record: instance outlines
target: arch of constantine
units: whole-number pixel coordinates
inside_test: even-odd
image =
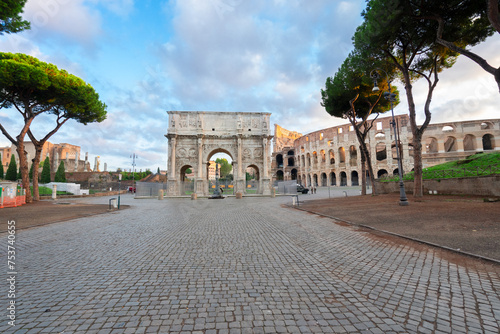
[[[200,196],[209,196],[209,175],[210,159],[217,153],[226,153],[232,158],[234,192],[246,193],[246,168],[253,168],[256,172],[258,183],[257,194],[269,195],[271,185],[270,170],[271,144],[270,113],[240,112],[173,111],[168,111],[169,120],[168,133],[164,136],[168,137],[168,171],[167,196],[179,196],[185,194],[184,188],[186,177],[186,172],[189,168],[194,174],[194,187],[193,192]]]
[[[315,131],[306,135],[286,130],[275,124],[275,132],[272,159],[272,175],[274,180],[296,180],[306,186],[327,186],[331,185],[342,186],[360,185],[361,180],[361,155],[358,141],[351,125],[347,124]],[[500,119],[484,120],[441,123],[430,124],[424,133],[422,140],[422,159],[424,168],[450,161],[462,159],[479,152],[500,151]],[[396,146],[390,123],[391,117],[376,119],[374,126],[370,131],[367,140],[374,169],[375,178],[398,173]],[[412,135],[408,115],[398,115],[396,119],[400,134],[403,172],[411,171],[413,167]]]

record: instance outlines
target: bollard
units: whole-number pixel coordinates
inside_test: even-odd
[[[191,196],[191,200],[196,200],[197,198],[197,194],[196,193],[192,193]]]
[[[158,200],[163,200],[163,189],[159,189],[158,192]]]
[[[236,199],[242,199],[242,194],[243,196],[242,192],[236,192],[235,196],[236,194]]]
[[[57,185],[54,184],[53,186],[52,193],[52,199],[55,200],[56,200],[57,196]]]
[[[276,189],[273,187],[271,191],[271,197],[274,198],[275,198],[276,194]]]

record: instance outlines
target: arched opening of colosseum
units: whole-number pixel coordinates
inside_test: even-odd
[[[297,176],[298,172],[297,169],[295,169],[295,168],[291,170],[291,179],[293,180],[297,180]]]
[[[285,180],[284,179],[284,175],[283,171],[279,170],[278,172],[277,170],[276,176],[276,180],[281,181]]]
[[[307,153],[306,158],[307,163],[306,168],[309,167],[311,167],[311,158],[310,153]]]
[[[472,135],[469,134],[464,137],[463,142],[464,147],[464,151],[475,151],[476,149],[476,137],[473,135]]]
[[[294,167],[295,165],[295,158],[293,157],[288,157],[287,163],[289,167]]]
[[[395,176],[399,174],[399,169],[397,168],[393,170],[393,174],[391,175]]]
[[[377,161],[382,161],[387,159],[387,151],[386,144],[384,143],[378,143],[376,146],[376,157]]]
[[[340,164],[344,164],[345,162],[345,151],[344,147],[341,147],[338,149],[339,153],[339,162]]]
[[[493,150],[495,147],[494,137],[490,134],[486,134],[482,136],[483,150]]]
[[[322,163],[325,163],[326,161],[326,155],[324,150],[322,150],[320,151],[321,159]]]
[[[319,184],[318,181],[318,176],[319,175],[315,174],[313,176],[313,184],[316,188]]]
[[[347,186],[347,174],[345,172],[341,172],[340,175],[340,184],[341,182],[340,186]]]
[[[356,171],[352,171],[351,174],[351,185],[354,186],[358,186],[359,184],[358,172]]]
[[[330,164],[330,165],[334,165],[335,163],[335,156],[333,150],[329,150]]]
[[[453,152],[457,151],[457,145],[456,138],[451,136],[448,136],[444,144],[445,152]]]
[[[437,139],[433,137],[428,137],[425,144],[426,149],[426,153],[438,153],[438,144]]]
[[[251,178],[248,180],[246,180],[245,193],[260,193],[260,173],[259,168],[255,165],[249,165],[246,169],[249,174],[250,174]]]
[[[294,150],[289,150],[287,154],[289,156],[294,156]]]
[[[318,156],[316,151],[314,151],[313,154],[313,167],[316,168],[318,164]]]
[[[283,158],[282,154],[277,154],[276,157],[276,161],[278,168],[282,168],[283,166]]]
[[[311,181],[311,175],[307,175],[307,182],[306,186],[311,186],[312,182]]]
[[[383,169],[380,169],[377,173],[377,178],[381,178],[387,176],[388,174],[387,170]]]
[[[336,186],[336,174],[333,172],[331,172],[330,175],[330,185],[332,186]]]
[[[193,192],[194,188],[193,171],[192,173],[193,167],[190,165],[186,165],[181,168],[180,172],[180,176],[182,188],[181,189],[181,193],[185,195]]]
[[[321,186],[325,187],[326,185],[327,187],[327,177],[326,173],[322,173],[321,176]]]
[[[351,145],[349,150],[350,154],[350,166],[356,166],[357,164],[357,150],[355,146],[353,145]]]

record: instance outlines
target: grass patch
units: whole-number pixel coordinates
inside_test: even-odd
[[[41,186],[39,188],[39,195],[42,196],[48,196],[52,195],[52,189],[47,187]],[[56,191],[56,194],[59,195],[71,195],[73,194],[65,191]],[[31,193],[33,194],[33,188],[34,187],[30,186]]]
[[[477,153],[468,157],[465,159],[448,162],[423,169],[423,179],[445,179],[465,177],[471,177],[484,176],[496,174],[500,174],[500,152],[493,152],[489,153]],[[410,181],[414,180],[414,172],[411,172],[404,175],[403,179],[406,181]],[[380,180],[383,182],[391,182],[400,180],[397,175]]]

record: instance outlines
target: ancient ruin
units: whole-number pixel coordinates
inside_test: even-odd
[[[258,194],[267,195],[271,193],[270,159],[271,155],[271,144],[270,113],[244,112],[214,112],[192,111],[168,111],[169,120],[168,133],[164,136],[168,137],[168,169],[167,196],[179,196],[185,194],[184,187],[186,179],[186,170],[191,169],[194,174],[194,187],[193,192],[199,196],[209,196],[209,162],[214,154],[222,152],[228,154],[232,160],[234,193],[246,193],[246,176],[245,172],[249,167],[253,168],[258,176]]]
[[[346,124],[312,132],[305,135],[301,135],[276,126],[274,144],[274,151],[272,155],[272,172],[273,180],[296,180],[306,186],[350,186],[359,185],[361,181],[361,158],[358,141],[351,125]],[[462,159],[477,152],[500,150],[500,119],[440,123],[429,125],[425,132],[422,140],[423,150],[422,156],[424,168],[449,161]],[[386,175],[394,175],[398,173],[398,166],[396,156],[396,144],[390,123],[391,117],[376,119],[374,127],[370,132],[367,140],[376,178]],[[402,151],[402,167],[404,173],[413,170],[413,155],[412,136],[408,115],[398,115],[396,119],[400,134]]]

